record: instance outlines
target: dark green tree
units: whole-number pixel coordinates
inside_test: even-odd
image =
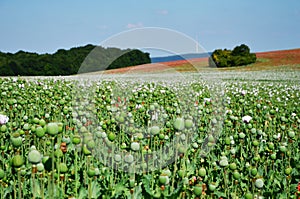
[[[9,53],[4,53],[0,52],[0,76],[17,75],[69,75],[76,74],[79,72],[89,72],[124,67],[147,63],[151,62],[149,54],[138,50],[132,50],[128,49],[124,50],[116,48],[104,48],[100,46],[89,45],[81,47],[75,47],[68,50],[60,49],[53,54],[41,54],[19,51],[15,54]]]
[[[250,49],[247,45],[243,44],[239,46],[237,46],[231,51],[232,50],[223,49],[225,50],[219,49],[215,50],[212,54],[210,58],[210,65],[213,66],[222,67],[226,67],[241,66],[250,64],[255,62],[256,60],[256,54],[252,53],[250,53]]]
[[[107,69],[113,69],[125,67],[130,66],[139,65],[149,63],[151,62],[150,58],[149,53],[143,53],[142,51],[138,50],[130,50],[130,51],[123,54],[112,62]]]
[[[243,44],[239,45],[241,46],[236,46],[232,51],[232,55],[235,56],[246,56],[250,54],[250,49],[247,45]]]

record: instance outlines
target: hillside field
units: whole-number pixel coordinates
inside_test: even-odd
[[[157,73],[174,71],[181,72],[189,72],[213,70],[223,71],[232,70],[250,71],[267,70],[300,70],[300,49],[293,49],[291,50],[282,50],[278,51],[262,52],[256,53],[257,57],[256,63],[249,65],[241,67],[221,68],[215,68],[213,69],[208,67],[208,58],[202,58],[176,61],[151,64],[147,64],[114,70],[104,71],[108,74],[121,73],[140,73],[153,72]]]

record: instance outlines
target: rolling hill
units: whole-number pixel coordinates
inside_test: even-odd
[[[221,71],[236,70],[246,71],[269,70],[300,70],[300,48],[298,49],[285,50],[281,50],[266,52],[260,52],[256,53],[257,57],[256,63],[250,65],[238,67],[222,68],[213,68],[208,67],[208,57],[200,58],[196,58],[184,60],[171,61],[156,63],[146,64],[137,66],[133,66],[114,70],[105,71],[106,74],[119,73],[146,73],[148,72],[157,73],[174,71],[181,72],[189,72],[196,71],[215,70]]]

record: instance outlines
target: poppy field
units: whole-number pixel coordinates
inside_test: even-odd
[[[13,77],[0,79],[0,198],[32,198],[36,199],[57,198],[135,198],[243,198],[247,199],[262,198],[291,198],[298,199],[300,195],[300,94],[299,73],[284,72],[277,74],[268,73],[253,73],[245,74],[241,77],[238,73],[228,73],[216,74],[210,79],[204,80],[200,75],[192,73],[173,75],[167,78],[156,78],[147,75],[148,79],[135,77],[120,77],[116,75],[108,75],[98,80],[61,77],[55,78],[29,78]]]

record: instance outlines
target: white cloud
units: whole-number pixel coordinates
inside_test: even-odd
[[[135,23],[128,23],[126,27],[129,29],[136,28],[140,28],[145,27],[142,25],[144,24],[140,22],[138,23],[133,24]]]

